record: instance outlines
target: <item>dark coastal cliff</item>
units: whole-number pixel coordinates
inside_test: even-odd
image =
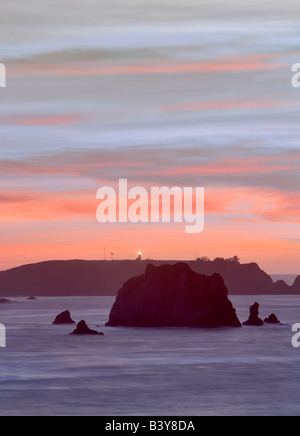
[[[33,295],[37,296],[100,295],[114,295],[128,279],[145,273],[146,266],[151,262],[155,266],[169,263],[173,264],[179,261],[146,261],[125,260],[103,261],[68,260],[70,261],[49,261],[21,266],[5,271],[0,271],[0,296],[24,296]],[[281,281],[274,283],[271,277],[259,268],[256,263],[243,264],[216,259],[215,261],[200,260],[184,262],[195,272],[206,275],[220,274],[223,278],[230,295],[237,294],[300,294],[300,277],[297,278],[292,286],[288,286],[285,282]]]
[[[228,291],[221,276],[217,274],[210,276],[201,275],[191,270],[187,264],[183,263],[157,266],[150,264],[146,267],[145,274],[132,278],[125,283],[119,291],[115,302],[111,310],[107,326],[163,327],[169,326],[176,327],[216,327],[220,326],[241,327],[234,308],[228,298]]]
[[[292,284],[291,288],[294,294],[295,293],[300,293],[300,276],[298,276],[295,280],[293,286]]]

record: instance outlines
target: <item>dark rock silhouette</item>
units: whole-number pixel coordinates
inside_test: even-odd
[[[77,325],[76,329],[70,334],[77,335],[104,335],[102,334],[104,333],[93,330],[92,330],[89,328],[84,320],[81,320]]]
[[[109,320],[106,325],[113,326],[161,327],[168,326],[181,327],[185,326],[194,327],[214,327],[221,326],[240,327],[241,325],[237,317],[236,312],[228,298],[228,291],[221,276],[217,274],[210,276],[201,275],[194,272],[186,263],[179,263],[172,265],[168,264],[159,266],[148,264],[145,274],[132,278],[125,283],[119,291],[115,302],[110,313]]]
[[[273,312],[269,317],[264,319],[265,324],[266,323],[275,324],[280,324],[280,322],[277,317]]]
[[[31,296],[27,297],[27,300],[34,300],[38,299],[34,296]]]
[[[20,266],[6,271],[0,271],[0,297],[36,295],[35,296],[115,295],[125,282],[131,278],[145,273],[146,266],[150,263],[156,266],[179,263],[175,260],[163,261],[133,260],[95,261],[73,260],[65,261],[49,261]],[[300,276],[291,287],[281,280],[275,284],[270,276],[263,271],[256,263],[242,264],[218,258],[214,260],[200,259],[186,262],[192,270],[200,274],[206,275],[221,274],[230,295],[246,294],[250,295],[263,294],[300,294]]]
[[[292,288],[293,292],[296,293],[300,293],[300,276],[297,276],[294,283],[291,288]]]
[[[259,305],[256,301],[250,308],[250,314],[249,318],[245,323],[244,321],[243,325],[248,326],[262,326],[264,322],[258,317],[259,311]]]
[[[0,304],[10,303],[13,302],[9,299],[5,298],[0,298]]]
[[[218,258],[213,261],[208,261],[198,260],[190,265],[192,269],[201,274],[210,275],[214,273],[218,273],[222,276],[227,287],[230,295],[246,294],[250,295],[255,294],[271,294],[275,293],[273,279],[255,263],[242,264],[235,262],[229,262],[223,259]],[[277,288],[276,292],[280,292]]]
[[[75,324],[75,321],[72,320],[70,313],[68,310],[67,310],[57,315],[57,316],[54,321],[53,324]]]
[[[288,294],[291,288],[284,280],[279,280],[274,283],[274,293],[284,293]]]

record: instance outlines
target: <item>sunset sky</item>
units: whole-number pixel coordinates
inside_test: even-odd
[[[7,67],[7,88],[0,89],[0,202],[1,238],[0,269],[51,259],[104,259],[104,249],[116,258],[135,258],[140,249],[144,258],[169,259],[193,259],[195,255],[213,258],[239,256],[242,262],[255,261],[269,273],[300,274],[300,90],[291,86],[291,66],[300,60],[300,13],[298,0],[279,1],[271,10],[271,0],[251,1],[250,7],[237,0],[160,0],[60,0],[3,0],[1,4],[0,29],[0,61]],[[205,187],[205,231],[197,235],[184,234],[184,224],[100,224],[96,219],[96,191],[102,184],[117,188],[119,178],[127,178],[130,186]]]

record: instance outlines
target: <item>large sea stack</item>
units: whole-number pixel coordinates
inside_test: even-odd
[[[240,327],[240,322],[237,317],[236,312],[228,298],[228,291],[221,276],[217,274],[207,276],[196,273],[185,263],[163,265],[155,267],[151,264],[147,265],[145,274],[129,279],[119,291],[110,313],[109,320],[106,325],[111,326],[162,327],[172,326],[177,327],[217,327],[221,326]]]

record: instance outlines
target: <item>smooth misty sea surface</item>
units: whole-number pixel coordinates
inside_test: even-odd
[[[205,329],[173,328],[128,328],[104,327],[115,297],[78,297],[40,298],[32,301],[16,297],[13,302],[0,305],[0,321],[7,327],[7,348],[0,348],[0,415],[227,415],[300,415],[300,350],[292,347],[291,325],[300,321],[300,296],[231,296],[241,323],[248,318],[249,307],[256,299],[260,304],[260,316],[263,318],[274,312],[285,325],[267,325],[260,327]],[[75,337],[68,334],[73,330],[73,326],[53,326],[52,322],[57,314],[68,308],[75,322],[84,319],[90,327],[105,332],[104,336]]]

